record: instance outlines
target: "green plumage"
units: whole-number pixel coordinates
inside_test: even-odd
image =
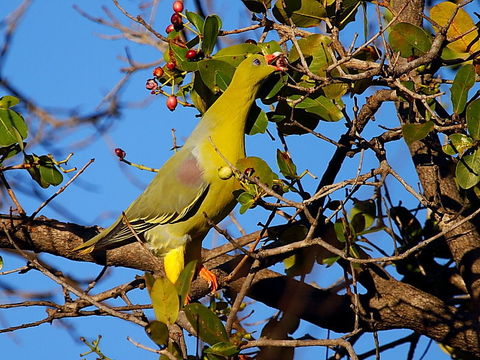
[[[183,255],[186,244],[191,242],[192,252],[191,258],[199,258],[202,241],[210,227],[204,214],[217,224],[232,210],[236,203],[233,193],[239,186],[234,177],[223,181],[218,174],[218,169],[227,165],[221,156],[234,164],[241,158],[245,157],[244,134],[245,125],[249,110],[255,100],[255,96],[263,80],[276,70],[275,66],[268,65],[262,55],[254,55],[245,59],[238,67],[229,87],[207,111],[182,148],[166,162],[146,189],[124,212],[128,222],[142,240],[146,241],[157,256],[166,256],[165,263],[167,275],[174,283],[183,266]],[[85,252],[116,247],[136,240],[130,228],[126,226],[121,215],[109,228],[75,249]],[[222,155],[217,154],[215,146]]]

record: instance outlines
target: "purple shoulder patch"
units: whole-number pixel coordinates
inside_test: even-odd
[[[177,170],[177,175],[178,179],[182,184],[189,185],[197,185],[201,183],[203,179],[202,178],[202,172],[196,159],[194,155],[190,154],[179,166]]]

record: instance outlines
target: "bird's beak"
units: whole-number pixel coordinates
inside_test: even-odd
[[[280,52],[274,52],[276,53],[264,55],[266,56],[265,57],[267,64],[274,66],[276,71],[280,71],[284,72],[288,70],[288,62],[284,54]]]

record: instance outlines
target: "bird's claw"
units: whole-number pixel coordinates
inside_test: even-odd
[[[215,293],[218,288],[218,283],[216,275],[212,272],[203,266],[201,266],[201,268],[199,272],[199,276],[208,282],[209,286],[211,289],[211,293]]]

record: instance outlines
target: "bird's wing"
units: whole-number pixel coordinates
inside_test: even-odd
[[[209,186],[203,175],[203,170],[191,150],[184,148],[172,156],[159,171],[156,176],[145,190],[127,209],[124,213],[130,227],[126,225],[122,215],[116,222],[96,236],[75,249],[78,250],[86,249],[83,252],[88,252],[94,249],[108,248],[115,243],[123,243],[135,239],[132,229],[139,235],[156,226],[169,223],[174,223],[188,218],[199,206],[207,194]]]

